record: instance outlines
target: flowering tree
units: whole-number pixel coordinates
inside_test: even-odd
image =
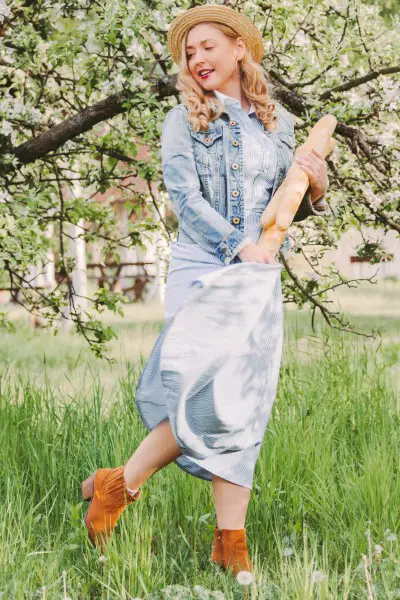
[[[21,302],[29,311],[41,314],[50,326],[67,314],[100,357],[113,332],[102,323],[100,314],[104,307],[120,311],[123,296],[105,289],[97,290],[89,310],[81,310],[71,277],[75,261],[67,255],[68,224],[92,224],[81,233],[86,241],[102,240],[104,251],[118,258],[120,247],[140,244],[147,232],[159,226],[168,238],[173,233],[163,220],[140,218],[129,224],[128,234],[121,238],[111,209],[94,201],[93,195],[112,186],[128,195],[132,210],[139,214],[144,201],[143,195],[131,193],[124,181],[133,173],[164,190],[160,165],[160,134],[166,112],[180,101],[175,89],[176,73],[166,43],[168,25],[179,12],[194,5],[180,0],[102,0],[35,0],[0,0],[0,75],[2,93],[0,101],[0,283],[21,291]],[[330,310],[325,302],[327,289],[348,283],[332,264],[320,277],[318,266],[323,253],[335,246],[348,227],[365,224],[378,230],[400,232],[399,212],[399,84],[400,26],[395,11],[382,15],[376,5],[354,0],[248,0],[224,3],[245,12],[259,28],[265,42],[264,66],[269,72],[274,95],[295,116],[298,144],[303,141],[312,125],[324,112],[334,114],[339,121],[335,135],[341,151],[328,160],[330,175],[328,201],[333,214],[330,218],[314,217],[291,227],[292,252],[304,254],[316,277],[300,278],[284,258],[284,300],[318,309],[332,326],[352,331],[352,326]],[[46,232],[49,224],[54,224],[62,279],[50,293],[36,289],[27,275],[31,264],[45,264],[50,240]],[[381,243],[365,239],[357,252],[378,263],[387,253]],[[145,144],[152,149],[146,161],[137,159],[138,144]],[[157,210],[162,199],[152,195],[151,200]],[[72,193],[78,180],[83,194]],[[73,190],[67,200],[62,189]]]

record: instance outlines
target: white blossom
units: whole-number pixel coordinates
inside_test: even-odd
[[[99,41],[96,32],[92,30],[90,30],[88,36],[85,46],[89,53],[96,53],[100,52],[102,48],[102,45]]]
[[[147,87],[148,83],[142,76],[143,75],[134,75],[130,80],[130,84],[131,88],[145,89]]]
[[[0,23],[4,21],[4,19],[10,16],[11,15],[11,11],[9,7],[7,5],[5,0],[0,0]]]
[[[127,47],[126,52],[127,56],[133,56],[141,58],[144,58],[146,54],[146,50],[145,49],[139,42],[135,37],[133,37],[128,48]]]
[[[319,281],[321,278],[321,276],[317,273],[313,272],[309,275],[310,279],[311,279],[315,281]]]
[[[167,20],[165,12],[161,13],[160,11],[153,11],[152,14],[157,26],[162,29],[167,25]],[[164,7],[167,3],[168,2],[163,1],[163,2]]]
[[[248,585],[252,582],[253,578],[253,576],[251,572],[244,570],[239,572],[238,572],[236,576],[237,581],[242,585]]]
[[[111,84],[110,80],[106,79],[100,86],[100,88],[103,93],[105,93],[109,92],[111,85]]]
[[[393,542],[397,540],[397,535],[389,530],[386,530],[384,535],[386,540],[390,542]]]
[[[41,40],[37,45],[37,50],[42,53],[45,53],[48,49],[50,47],[50,43],[43,40]]]
[[[31,107],[28,111],[27,109],[26,115],[30,117],[31,122],[39,124],[41,122],[42,116],[41,111],[35,107]]]
[[[396,136],[391,132],[387,131],[379,136],[379,140],[386,146],[388,146],[395,142],[396,140]]]
[[[121,91],[123,88],[125,81],[126,83],[126,78],[120,73],[115,76],[114,76],[112,80],[113,86],[117,91]]]
[[[296,42],[299,47],[306,47],[310,45],[310,38],[306,35],[304,31],[300,29],[297,33],[296,36]]]
[[[5,136],[10,135],[12,134],[13,130],[12,124],[9,121],[5,120],[1,122],[1,131]]]
[[[343,67],[348,67],[349,65],[349,59],[347,54],[342,54],[340,58],[340,62]]]
[[[344,11],[347,7],[347,0],[335,0],[332,2],[332,6],[337,10],[340,11]]]
[[[193,591],[195,592],[196,597],[203,598],[207,598],[209,597],[208,590],[204,587],[201,585],[196,585],[193,587]]]
[[[210,592],[210,598],[213,600],[225,600],[225,596],[223,592],[220,590],[215,590]]]
[[[13,114],[14,117],[23,113],[25,109],[25,107],[22,101],[18,99],[16,99],[12,106]]]
[[[1,100],[0,101],[0,112],[4,112],[5,113],[9,110],[10,102],[10,97],[8,97]]]
[[[153,45],[156,51],[160,54],[162,54],[164,52],[165,48],[164,44],[160,43],[162,42],[156,41],[158,42],[153,43]]]
[[[0,203],[4,203],[7,201],[11,201],[11,196],[6,190],[2,189],[0,189]]]
[[[321,571],[317,570],[312,573],[312,579],[313,583],[320,583],[327,578],[327,575]]]

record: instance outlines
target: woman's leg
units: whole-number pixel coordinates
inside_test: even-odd
[[[156,426],[140,444],[125,466],[124,477],[128,488],[135,489],[139,487],[156,472],[164,467],[182,455],[171,429],[168,417]],[[240,529],[245,527],[245,520],[251,491],[248,487],[239,486],[213,474],[212,480],[217,517],[217,525],[219,529]]]
[[[168,418],[156,426],[141,443],[126,464],[124,471],[124,476],[127,487],[131,489],[137,489],[149,478],[156,472],[164,467],[177,458],[182,454],[173,435]]]
[[[241,529],[245,527],[245,521],[251,490],[246,487],[240,486],[213,474],[212,480],[215,503],[217,520],[217,527],[220,529]]]
[[[232,569],[235,576],[241,571],[253,572],[253,565],[247,549],[247,534],[245,526],[245,521],[251,489],[238,485],[214,475],[212,480],[217,516],[217,530],[215,528],[213,548],[211,557],[212,561],[222,566],[224,570]]]

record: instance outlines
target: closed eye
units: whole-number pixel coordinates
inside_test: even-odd
[[[207,47],[209,48],[204,48],[207,50],[211,50],[215,47]],[[193,53],[191,54],[187,54],[187,58],[191,58],[189,57],[193,56]]]

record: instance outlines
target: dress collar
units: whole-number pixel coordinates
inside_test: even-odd
[[[218,90],[214,90],[214,93],[219,100],[226,106],[234,106],[243,110],[241,106],[240,101],[234,98],[224,94]],[[248,113],[245,114],[249,115],[256,111],[252,102]]]

